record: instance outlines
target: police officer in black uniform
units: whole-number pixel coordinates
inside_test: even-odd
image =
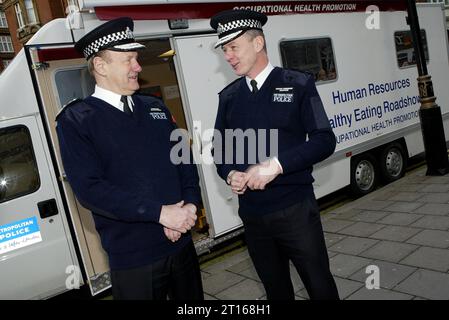
[[[316,89],[313,75],[271,66],[269,61],[262,26],[267,22],[267,15],[247,10],[229,10],[216,14],[211,20],[211,26],[217,31],[219,39],[215,46],[222,48],[226,60],[240,78],[229,85],[219,94],[219,104],[215,127],[213,150],[218,173],[239,197],[239,214],[244,224],[248,250],[269,299],[294,300],[294,292],[290,277],[289,261],[293,262],[306,288],[311,299],[338,299],[338,292],[329,267],[329,262],[319,212],[313,189],[312,166],[333,154],[336,145],[336,141],[320,98]],[[243,148],[235,145],[243,139],[228,139],[225,131],[230,129],[255,130],[256,143],[250,146],[248,140]],[[273,142],[270,138],[269,130],[277,130],[277,154],[259,155],[260,145],[269,150]],[[244,155],[236,154],[242,148]],[[232,156],[225,153],[233,149]],[[265,135],[259,134],[260,130],[265,130]],[[243,158],[243,164],[236,160]],[[251,159],[256,159],[255,163],[251,163]]]
[[[189,230],[195,225],[196,211],[201,199],[196,168],[192,163],[175,165],[169,157],[173,143],[169,136],[176,127],[168,110],[160,99],[133,94],[139,88],[138,75],[142,69],[137,60],[138,56],[137,50],[145,47],[137,42],[132,35],[133,21],[129,18],[119,18],[103,24],[87,34],[75,44],[75,48],[87,58],[89,70],[96,80],[95,93],[83,100],[78,100],[65,107],[57,117],[57,131],[63,163],[70,184],[81,204],[92,211],[96,228],[101,238],[102,245],[108,255],[111,271],[112,291],[114,299],[144,299],[165,300],[167,296],[173,299],[203,300],[203,294],[199,265]]]

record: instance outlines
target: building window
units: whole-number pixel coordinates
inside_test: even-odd
[[[428,3],[442,3],[447,6],[449,6],[449,0],[427,0]]]
[[[399,31],[394,33],[395,45],[396,49],[397,61],[399,68],[405,68],[411,66],[416,65],[416,61],[415,52],[410,31]],[[425,31],[421,29],[421,37],[424,50],[425,59],[428,63],[429,59],[429,55]]]
[[[316,38],[318,39],[295,40],[288,40],[280,42],[280,50],[282,59],[282,63],[285,68],[294,69],[311,73],[313,74],[317,83],[322,82],[336,80],[337,74],[333,50],[331,40],[330,38]]]
[[[0,11],[0,28],[8,28],[8,26],[5,13],[2,11]]]
[[[15,126],[7,128],[0,129],[0,203],[6,201],[31,193],[39,189],[40,181],[37,165],[35,158],[29,130],[24,126]]]
[[[20,4],[21,3],[16,3],[14,7],[15,7],[16,16],[18,24],[18,27],[21,28],[25,26],[24,18],[23,15],[22,10]]]
[[[10,64],[12,60],[3,60],[3,64],[4,68],[5,68]]]
[[[14,52],[14,51],[11,38],[10,36],[0,36],[0,52]]]
[[[33,2],[32,0],[25,0],[24,2],[27,15],[27,23],[29,24],[33,24],[37,23],[36,15],[35,12]]]

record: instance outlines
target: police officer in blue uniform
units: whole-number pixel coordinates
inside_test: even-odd
[[[170,152],[174,142],[170,141],[170,135],[176,127],[168,110],[160,99],[134,94],[139,87],[138,74],[142,69],[138,62],[138,50],[145,47],[136,42],[132,34],[133,22],[130,18],[119,18],[105,23],[87,34],[75,44],[75,48],[88,59],[88,67],[96,82],[95,93],[83,100],[78,100],[67,105],[57,117],[57,130],[62,158],[68,180],[80,203],[92,211],[96,228],[101,238],[102,245],[108,255],[111,274],[113,299],[145,299],[164,300],[168,297],[172,299],[203,300],[203,293],[198,260],[189,230],[195,225],[196,211],[201,199],[196,168],[192,163],[175,165],[170,158]]]
[[[211,20],[211,27],[217,31],[219,39],[215,47],[221,47],[226,60],[240,78],[229,85],[220,93],[213,146],[214,156],[218,174],[229,184],[233,192],[239,195],[239,213],[244,225],[248,251],[266,291],[268,300],[294,300],[294,292],[290,277],[289,260],[294,264],[306,288],[311,299],[338,299],[338,292],[329,267],[329,262],[318,208],[313,189],[312,166],[333,154],[336,145],[336,141],[315,85],[313,75],[272,66],[268,59],[262,26],[267,22],[267,15],[247,10],[229,10],[216,14]],[[245,133],[254,130],[255,142],[246,141],[243,147],[236,145],[245,139],[227,139],[229,130],[241,129]],[[278,153],[267,155],[259,152],[262,146],[269,151],[275,137]],[[243,156],[237,153],[243,149]],[[233,150],[232,156],[226,153]],[[253,164],[250,159],[257,159]]]

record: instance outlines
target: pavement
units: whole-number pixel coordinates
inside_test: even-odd
[[[378,189],[370,194],[326,211],[321,216],[330,261],[331,271],[336,282],[341,300],[449,300],[449,176],[425,176],[426,167],[423,166],[408,173],[404,178]],[[245,246],[241,247],[207,262],[201,264],[201,268],[205,298],[209,300],[266,300],[264,288],[253,266]],[[291,275],[297,300],[309,299],[307,293],[295,269],[291,265]]]

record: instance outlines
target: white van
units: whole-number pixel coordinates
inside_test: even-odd
[[[88,74],[85,59],[75,52],[73,44],[85,34],[106,20],[121,16],[129,16],[135,20],[135,37],[148,48],[139,54],[143,70],[140,75],[141,93],[159,96],[171,110],[179,125],[189,131],[200,177],[203,205],[195,238],[198,254],[205,252],[212,246],[243,232],[237,212],[237,198],[219,177],[210,161],[211,135],[205,134],[214,124],[218,103],[217,93],[236,77],[221,55],[221,50],[212,49],[217,37],[209,25],[209,18],[218,11],[234,8],[248,8],[266,13],[270,18],[264,30],[271,64],[315,73],[317,86],[338,141],[336,153],[314,168],[315,192],[318,199],[348,185],[362,195],[374,189],[379,177],[390,182],[403,176],[407,158],[424,152],[418,112],[420,106],[409,29],[406,23],[405,0],[380,1],[296,1],[153,1],[79,0],[79,11],[73,9],[68,19],[56,19],[43,26],[20,52],[0,77],[0,299],[47,298],[87,284],[94,295],[110,287],[107,257],[102,249],[90,212],[78,203],[64,175],[55,129],[55,117],[62,107],[73,99],[86,97],[93,92],[93,81]],[[449,59],[444,11],[441,6],[425,4],[418,8],[428,67],[443,116],[445,131],[449,133]],[[376,5],[380,12],[367,10],[370,5]]]

